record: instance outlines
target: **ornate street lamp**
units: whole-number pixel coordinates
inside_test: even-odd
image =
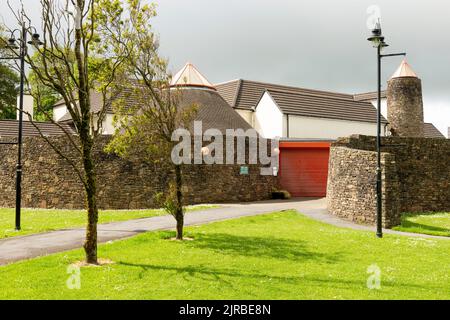
[[[378,21],[372,31],[372,35],[367,40],[373,43],[373,47],[377,49],[377,119],[377,137],[376,141],[377,151],[376,185],[377,203],[377,229],[376,233],[377,237],[382,238],[383,234],[382,227],[382,179],[381,156],[381,83],[381,61],[383,57],[400,56],[405,56],[407,53],[387,54],[381,54],[383,48],[388,47],[388,46],[382,33],[380,21]]]
[[[22,26],[21,30],[17,29],[12,31],[9,39],[4,47],[8,54],[8,57],[4,57],[0,58],[4,60],[20,60],[20,77],[19,100],[19,125],[17,142],[13,143],[0,143],[3,144],[14,144],[18,145],[18,150],[16,170],[16,197],[15,220],[15,230],[21,230],[21,192],[22,170],[22,148],[23,126],[23,112],[24,90],[25,68],[25,58],[27,54],[27,44],[37,47],[37,46],[44,45],[34,27],[26,27],[25,22],[22,22]],[[32,34],[32,39],[27,42],[27,35],[28,33]],[[20,37],[16,39],[15,34],[20,33]]]

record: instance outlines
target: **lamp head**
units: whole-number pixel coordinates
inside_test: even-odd
[[[33,45],[37,47],[43,45],[43,43],[40,39],[40,35],[36,33],[35,32],[32,36],[32,38],[29,42],[28,40],[28,44]]]
[[[12,38],[8,39],[8,45],[7,43],[6,48],[14,50],[19,49],[19,47],[16,42],[16,39],[14,37],[10,37]]]
[[[372,34],[367,40],[373,43],[373,46],[376,48],[380,46],[382,47],[386,47],[387,45],[384,41],[384,37],[382,34],[381,25],[379,20],[375,25],[371,32],[372,32]]]

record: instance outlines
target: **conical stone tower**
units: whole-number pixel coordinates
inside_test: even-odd
[[[387,102],[388,120],[392,136],[409,137],[424,137],[424,124],[423,105],[421,81],[405,60],[404,60],[388,82],[387,95]]]

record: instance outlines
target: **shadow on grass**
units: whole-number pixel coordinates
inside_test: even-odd
[[[450,236],[450,229],[430,225],[422,224],[414,222],[407,220],[407,217],[405,217],[401,224],[400,228],[396,228],[399,229],[403,228],[410,229],[419,231],[422,233],[426,234],[428,233],[433,234],[437,234],[446,236]]]
[[[196,235],[195,240],[186,244],[187,247],[215,251],[221,254],[268,258],[282,259],[295,261],[318,260],[327,263],[335,263],[339,261],[341,257],[340,253],[329,254],[311,251],[308,249],[305,241],[298,240],[284,239],[269,237],[242,236],[218,233]]]
[[[144,278],[144,273],[153,271],[174,272],[181,275],[187,281],[199,280],[219,282],[231,288],[235,287],[242,291],[242,285],[237,282],[240,278],[245,281],[250,280],[255,286],[260,285],[265,285],[260,281],[265,280],[269,281],[272,287],[277,282],[293,285],[297,286],[296,293],[302,287],[329,287],[337,289],[362,290],[369,290],[366,286],[366,278],[356,279],[349,280],[340,278],[341,279],[326,277],[296,276],[295,275],[283,276],[269,274],[244,272],[234,269],[217,269],[206,267],[202,265],[181,267],[131,263],[122,261],[116,264],[128,267],[134,267],[143,269],[138,278]],[[413,284],[385,281],[383,281],[383,288],[389,288],[393,289],[401,287],[401,288],[424,289],[425,287],[419,285]],[[433,289],[437,291],[442,291],[441,287],[426,286],[427,289]],[[277,288],[278,291],[292,293],[292,291],[287,289]],[[250,294],[254,293],[253,288],[248,288],[247,292]],[[296,299],[295,294],[291,299]],[[223,279],[228,277],[233,279]]]

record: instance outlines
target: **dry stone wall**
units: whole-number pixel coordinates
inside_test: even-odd
[[[84,194],[82,186],[74,170],[65,160],[58,156],[44,140],[37,137],[25,138],[23,149],[24,158],[23,173],[23,207],[52,208],[63,208],[67,209],[84,207]],[[101,137],[95,149],[95,157],[97,164],[99,208],[104,209],[130,209],[151,208],[155,206],[153,199],[156,192],[165,191],[170,177],[163,175],[164,170],[136,161],[126,161],[113,154],[106,153],[102,150],[111,137]],[[235,202],[240,201],[252,201],[269,199],[273,189],[278,186],[277,177],[260,175],[260,165],[249,165],[249,175],[240,175],[240,165],[203,165],[186,165],[183,169],[186,176],[184,193],[186,204]],[[15,182],[16,146],[0,145],[0,207],[13,207],[15,203]],[[70,154],[72,159],[76,159],[73,148],[64,137],[51,137],[52,141],[61,147],[65,154]]]
[[[400,224],[401,213],[408,212],[429,212],[450,211],[450,140],[440,139],[387,137],[382,139],[383,149],[382,156],[383,178],[383,223],[386,228]],[[332,144],[330,154],[330,164],[327,194],[328,209],[330,213],[358,223],[374,224],[376,217],[376,166],[375,137],[355,135],[347,138],[342,138]]]

